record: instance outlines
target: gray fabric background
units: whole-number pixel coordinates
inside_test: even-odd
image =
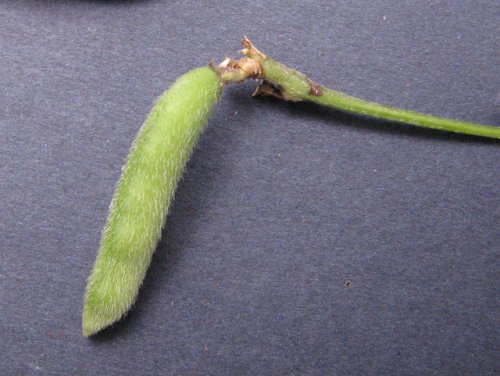
[[[446,0],[296,1],[11,1],[0,1],[0,375],[492,375],[499,372],[499,142],[371,120],[305,104],[288,104],[270,99],[251,99],[254,82],[228,88],[201,138],[180,185],[160,243],[134,309],[120,323],[90,340],[81,335],[82,298],[116,181],[128,149],[156,97],[186,70],[237,55],[244,34],[265,52],[329,86],[363,98],[444,116],[499,126],[499,2]]]

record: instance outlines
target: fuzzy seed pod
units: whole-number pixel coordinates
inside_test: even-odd
[[[148,118],[141,128],[130,152],[112,200],[107,221],[102,236],[100,248],[86,289],[83,313],[83,336],[89,336],[112,324],[125,314],[134,302],[160,237],[163,224],[178,181],[208,118],[220,95],[222,86],[219,75],[211,68],[205,67],[193,70],[182,76],[158,100]]]

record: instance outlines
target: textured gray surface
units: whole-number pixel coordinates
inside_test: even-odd
[[[312,106],[251,99],[254,82],[228,88],[209,123],[181,182],[161,241],[135,307],[122,322],[91,340],[80,336],[82,297],[116,180],[130,144],[155,98],[186,70],[235,54],[242,36],[248,35],[257,47],[323,83],[359,97],[443,116],[499,125],[498,1],[356,1],[246,2],[233,0],[216,2],[140,1],[4,1],[0,3],[0,374],[5,375],[156,375],[256,375],[495,374],[498,370],[499,326],[499,143],[369,120]]]

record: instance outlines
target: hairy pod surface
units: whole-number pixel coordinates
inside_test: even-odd
[[[210,68],[206,67],[193,70],[180,77],[158,100],[140,131],[131,149],[112,200],[107,221],[102,235],[100,248],[86,289],[83,313],[83,335],[89,336],[110,325],[126,313],[134,302],[160,237],[165,218],[179,179],[208,118],[220,95],[222,86],[219,75]]]

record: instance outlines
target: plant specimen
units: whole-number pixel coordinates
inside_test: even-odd
[[[163,224],[178,181],[208,118],[218,100],[225,85],[250,79],[263,80],[254,94],[274,96],[288,101],[308,101],[362,115],[425,127],[478,136],[500,139],[500,127],[477,124],[438,117],[361,100],[327,88],[311,80],[303,74],[268,57],[257,49],[245,37],[243,41],[245,57],[239,60],[227,59],[216,67],[212,65],[192,70],[181,77],[158,99],[145,123],[140,130],[130,152],[112,200],[107,221],[102,235],[100,248],[86,289],[83,316],[83,335],[92,335],[115,322],[126,313],[134,302],[160,237]]]

